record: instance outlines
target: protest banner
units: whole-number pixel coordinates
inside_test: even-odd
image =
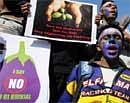
[[[56,12],[56,10],[54,10],[54,6],[57,7],[59,6],[61,1],[57,1],[57,2],[53,4],[53,2],[49,0],[32,0],[31,2],[32,6],[31,11],[31,16],[29,17],[28,18],[25,32],[25,36],[29,36],[33,37],[46,39],[53,40],[71,42],[89,43],[91,44],[96,43],[96,26],[94,22],[95,22],[95,16],[97,12],[97,6],[93,4],[82,2],[73,1],[69,0],[65,0],[64,3],[64,7],[59,8]],[[53,6],[51,6],[52,4]]]
[[[2,44],[4,45],[4,49],[0,48],[3,53],[4,58],[4,62],[2,63],[0,75],[0,101],[3,103],[48,103],[49,99],[49,73],[48,75],[49,69],[49,64],[50,50],[50,46],[49,42],[42,40],[41,40],[30,38],[23,37],[9,34],[1,33],[2,34],[0,37],[0,42],[1,46]]]

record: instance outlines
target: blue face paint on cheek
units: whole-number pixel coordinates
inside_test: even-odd
[[[108,17],[110,16],[110,11],[106,8],[105,7],[104,12],[105,16]]]
[[[109,41],[104,42],[102,46],[102,50],[104,57],[106,57],[110,59],[112,59],[116,58],[119,54],[121,50],[122,44],[122,42],[120,42],[114,39],[113,42],[114,43],[111,43],[111,39],[107,40]],[[110,49],[113,48],[115,49]]]
[[[108,42],[107,42],[103,44],[102,50],[104,57],[111,58],[110,54],[109,56],[109,51],[108,50],[109,46],[110,46]]]
[[[120,31],[114,28],[109,28],[105,30],[100,34],[100,35],[98,39],[99,44],[102,51],[102,53],[104,56],[105,57],[110,59],[114,59],[118,57],[122,48],[122,35]]]

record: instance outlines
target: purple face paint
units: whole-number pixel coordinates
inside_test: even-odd
[[[104,4],[101,9],[102,9],[103,13],[104,14],[106,18],[116,18],[117,16],[117,8],[115,4],[113,3],[115,2],[108,2]]]
[[[121,33],[118,29],[112,28],[107,28],[109,29],[105,29],[100,35],[98,41],[100,45],[101,50],[102,48],[102,52],[104,56],[105,57],[111,59],[117,58],[121,50],[122,46],[122,37]]]
[[[110,44],[110,40],[109,39],[107,43],[106,41],[103,45],[103,50],[102,50],[105,57],[110,58],[108,59],[113,59],[117,57],[119,54],[121,49],[121,45],[119,44],[122,44],[114,41],[112,41],[116,43],[114,44]]]
[[[105,16],[108,17],[110,16],[110,11],[106,8],[105,7],[104,12]]]

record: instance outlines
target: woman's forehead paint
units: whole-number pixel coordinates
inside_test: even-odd
[[[99,42],[105,35],[110,34],[115,35],[113,34],[119,35],[122,39],[122,35],[121,32],[117,29],[115,28],[111,28],[110,26],[110,28],[103,30],[100,35],[98,39]]]

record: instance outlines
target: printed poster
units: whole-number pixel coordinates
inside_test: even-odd
[[[31,2],[32,4],[31,11],[31,15],[32,16],[28,17],[25,33],[26,36],[29,36],[38,38],[42,38],[52,40],[64,41],[71,42],[90,43],[92,43],[91,44],[96,42],[96,26],[94,22],[95,22],[95,16],[97,12],[97,7],[96,5],[83,2],[80,2],[68,0],[62,1],[64,0],[58,0],[53,3],[52,0],[32,0]],[[59,8],[57,10],[53,9],[55,8]],[[63,2],[63,6],[62,4],[61,2]]]
[[[50,45],[47,41],[17,36],[2,33],[2,34],[0,37],[0,69],[1,67],[0,76],[0,102],[3,103],[48,103],[49,99],[49,74],[48,76],[49,63],[50,49]],[[1,61],[4,60],[3,62]]]

